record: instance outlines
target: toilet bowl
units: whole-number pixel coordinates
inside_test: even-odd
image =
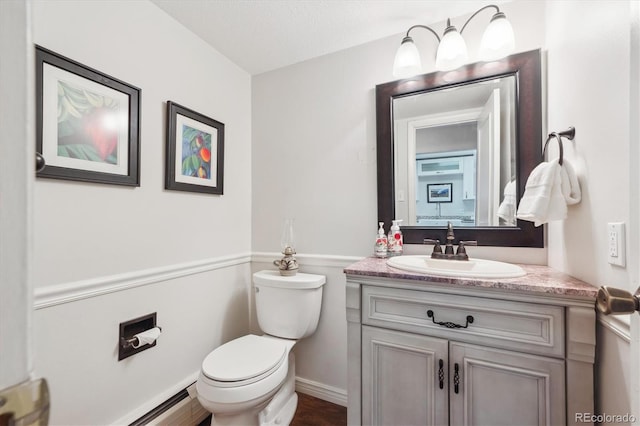
[[[315,332],[319,320],[322,288],[326,280],[324,276],[299,273],[294,276],[281,276],[278,271],[261,271],[253,274],[258,323],[266,334],[260,335],[249,334],[228,342],[214,350],[204,359],[196,386],[198,400],[204,408],[213,413],[211,425],[288,425],[292,419],[297,405],[297,396],[295,392],[295,360],[292,349],[298,340]]]

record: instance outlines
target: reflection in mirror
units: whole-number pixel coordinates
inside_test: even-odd
[[[515,156],[516,108],[516,78],[514,74],[394,99],[393,104],[395,158],[394,169],[395,195],[395,217],[410,225],[444,226],[450,221],[455,226],[516,226],[515,210],[507,207],[516,174]],[[451,190],[447,197],[434,196],[433,190],[445,190],[449,185]]]
[[[453,223],[457,240],[477,240],[479,245],[498,246],[543,247],[543,230],[532,223],[515,219],[516,207],[530,173],[542,160],[541,146],[542,142],[541,63],[540,50],[515,54],[497,61],[470,64],[450,72],[436,72],[376,85],[378,196],[378,221],[384,221],[387,229],[392,219],[403,219],[404,242],[419,245],[427,238],[445,240],[447,221]]]

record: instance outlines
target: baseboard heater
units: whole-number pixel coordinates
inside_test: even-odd
[[[132,422],[129,426],[137,426],[148,425],[152,426],[175,425],[197,425],[203,421],[210,413],[202,407],[197,399],[196,394],[195,383],[177,393],[149,412]]]

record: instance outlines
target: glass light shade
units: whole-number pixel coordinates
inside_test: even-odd
[[[421,59],[416,45],[410,37],[405,37],[402,42],[396,53],[393,68],[393,75],[397,78],[408,78],[420,74],[422,71]]]
[[[515,41],[513,29],[511,25],[502,12],[494,16],[485,31],[482,37],[479,54],[482,61],[491,61],[500,59],[512,53],[515,49]]]
[[[294,227],[294,219],[290,218],[286,218],[288,219],[284,219],[281,237],[281,248],[283,252],[288,247],[295,248]]]
[[[453,27],[448,27],[438,47],[436,58],[436,67],[438,70],[447,71],[455,69],[463,65],[468,59],[466,44],[459,32]]]

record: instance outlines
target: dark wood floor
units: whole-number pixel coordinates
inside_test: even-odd
[[[289,426],[341,426],[347,424],[347,411],[345,407],[335,404],[298,392],[298,406],[293,420]],[[211,421],[210,416],[198,426],[209,426]]]
[[[299,401],[295,416],[290,426],[338,426],[347,424],[347,411],[345,407],[335,404],[298,392]]]

